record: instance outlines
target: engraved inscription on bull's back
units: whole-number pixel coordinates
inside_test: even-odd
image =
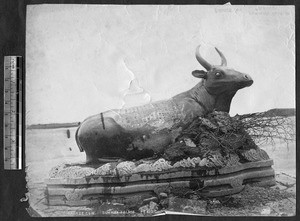
[[[143,127],[149,127],[154,128],[157,130],[165,128],[170,129],[174,124],[182,119],[183,115],[175,103],[171,100],[166,100],[164,101],[160,101],[145,105],[141,106],[128,108],[126,109],[116,110],[116,114],[115,119],[117,123],[126,129],[130,130]],[[106,113],[103,114],[106,116]]]

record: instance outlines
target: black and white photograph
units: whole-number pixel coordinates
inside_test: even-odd
[[[53,217],[136,217],[169,215],[208,216],[263,216],[272,217],[296,215],[296,183],[295,24],[295,7],[291,5],[232,5],[228,3],[224,5],[113,5],[81,4],[42,4],[26,5],[26,73],[25,154],[27,193],[29,204],[28,212],[30,216]]]

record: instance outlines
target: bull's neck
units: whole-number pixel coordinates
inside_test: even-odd
[[[213,111],[215,104],[216,100],[216,96],[209,94],[209,92],[208,92],[203,84],[203,82],[198,83],[198,84],[188,91],[189,96],[205,109],[206,112],[210,112]]]
[[[215,95],[208,92],[203,83],[204,82],[200,82],[194,87],[190,90],[188,91],[191,97],[198,103],[199,103],[202,107],[203,105],[208,113],[214,110],[219,111],[229,112],[232,99],[236,92],[237,91],[231,92],[225,92],[218,95]]]
[[[236,92],[236,91],[232,92],[228,92],[224,93],[221,94],[216,97],[215,110],[217,111],[221,111],[228,112],[229,114],[232,99]]]

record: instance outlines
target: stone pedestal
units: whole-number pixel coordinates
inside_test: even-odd
[[[197,164],[193,164],[189,167],[174,167],[174,165],[166,169],[163,168],[158,171],[135,172],[124,173],[115,166],[114,170],[114,174],[101,175],[97,175],[97,169],[89,174],[82,177],[63,177],[55,176],[46,180],[47,189],[48,205],[54,205],[83,206],[95,204],[107,201],[118,203],[127,204],[133,200],[137,202],[149,197],[157,196],[163,192],[169,192],[174,188],[188,188],[197,191],[198,195],[206,197],[215,197],[229,195],[237,193],[243,190],[245,184],[253,184],[261,186],[270,186],[275,185],[275,174],[272,168],[273,160],[268,159],[252,162],[240,163],[238,162],[234,165],[226,165],[222,167],[214,167],[200,166]],[[81,166],[86,171],[90,170],[85,166]],[[64,170],[69,166],[63,166]]]

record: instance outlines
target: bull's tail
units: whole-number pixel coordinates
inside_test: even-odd
[[[78,127],[75,134],[75,139],[78,147],[81,153],[82,152],[84,151],[83,147],[82,147],[80,142],[78,138],[78,133],[80,126],[78,126]]]

